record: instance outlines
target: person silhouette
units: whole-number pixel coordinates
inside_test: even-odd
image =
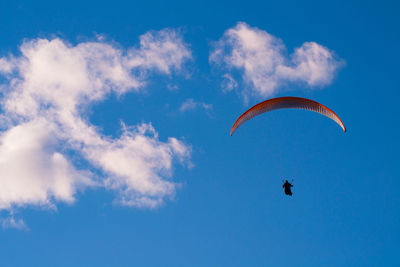
[[[287,195],[292,196],[291,187],[293,187],[293,185],[286,180],[284,184],[282,186],[284,189],[284,193]]]

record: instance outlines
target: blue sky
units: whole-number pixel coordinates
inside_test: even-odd
[[[196,3],[184,1],[116,1],[108,2],[96,1],[55,3],[51,1],[3,1],[0,5],[0,80],[1,84],[0,207],[1,211],[0,250],[0,266],[358,266],[399,266],[399,199],[397,192],[399,182],[397,106],[399,62],[399,5],[394,1],[333,1],[329,3],[288,1],[203,1]],[[265,99],[286,95],[311,98],[331,108],[341,117],[348,131],[345,135],[334,122],[317,114],[303,111],[283,110],[265,114],[246,123],[231,137],[229,131],[237,117],[251,106]],[[285,177],[294,178],[294,195],[290,198],[283,194],[281,179]],[[216,59],[212,56],[220,47],[223,53]],[[243,47],[246,42],[252,46],[249,51]],[[242,57],[233,57],[233,51],[238,52]]]

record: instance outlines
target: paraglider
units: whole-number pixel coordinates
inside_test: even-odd
[[[308,99],[297,97],[278,97],[261,102],[252,107],[242,114],[235,122],[230,132],[231,137],[235,131],[242,125],[247,121],[263,113],[279,109],[299,109],[312,111],[318,113],[327,117],[335,121],[346,133],[346,128],[341,120],[332,110],[321,104],[315,101]],[[286,180],[282,186],[286,195],[292,196],[291,188],[293,185]]]
[[[327,117],[335,121],[346,133],[346,128],[341,120],[333,111],[319,103],[315,101],[308,99],[297,97],[277,97],[279,98],[270,99],[257,104],[242,114],[236,121],[231,129],[230,133],[231,137],[235,131],[242,125],[247,121],[263,113],[279,109],[300,109],[312,111],[318,113]]]

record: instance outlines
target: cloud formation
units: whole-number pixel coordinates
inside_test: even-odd
[[[290,82],[298,82],[306,84],[311,88],[324,86],[330,84],[334,78],[335,74],[342,64],[341,60],[337,58],[333,52],[327,48],[314,42],[306,42],[300,47],[295,49],[290,58],[285,57],[286,48],[281,40],[263,30],[250,26],[245,23],[238,23],[235,27],[228,29],[221,38],[220,40],[215,43],[209,57],[209,61],[213,64],[229,71],[223,75],[225,80],[223,84],[224,90],[229,91],[238,87],[232,73],[239,72],[246,86],[242,92],[245,97],[253,96],[258,97],[267,97],[273,95],[281,87]]]
[[[0,219],[0,223],[2,228],[5,229],[10,229],[10,228],[19,230],[23,230],[28,231],[29,229],[26,225],[22,219],[15,219],[13,215],[9,216],[10,217]]]
[[[179,109],[180,112],[184,112],[197,109],[197,108],[201,108],[205,110],[205,111],[209,111],[213,108],[212,104],[208,104],[203,102],[198,102],[191,98],[189,98],[183,102]]]
[[[191,59],[191,52],[179,33],[170,29],[165,30],[148,32],[140,37],[140,46],[124,50],[101,41],[80,43],[76,45],[72,45],[58,38],[52,39],[36,39],[25,41],[20,48],[21,55],[0,58],[0,74],[6,80],[1,86],[2,95],[0,104],[3,112],[1,116],[0,151],[0,210],[12,210],[18,207],[33,205],[48,208],[55,208],[57,202],[73,203],[79,190],[89,187],[103,187],[116,192],[118,202],[124,205],[143,207],[155,207],[163,203],[165,199],[173,196],[178,185],[171,180],[175,162],[186,163],[190,159],[191,147],[176,138],[171,137],[166,141],[160,141],[157,132],[149,122],[130,127],[123,124],[123,135],[114,139],[104,136],[82,116],[87,109],[89,104],[105,100],[111,93],[120,95],[130,91],[140,92],[147,82],[147,73],[152,72],[167,75],[180,70],[183,64]],[[87,162],[88,167],[84,168],[70,157],[70,151],[79,156],[79,161]],[[3,225],[22,226],[22,221],[3,221]]]

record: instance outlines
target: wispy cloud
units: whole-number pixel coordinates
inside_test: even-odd
[[[235,71],[241,73],[241,79],[246,83],[242,92],[245,97],[253,96],[258,97],[265,97],[270,96],[277,92],[282,86],[290,82],[299,82],[305,84],[310,88],[315,87],[321,87],[331,83],[337,71],[344,62],[337,58],[333,52],[327,48],[314,42],[305,42],[300,47],[295,49],[293,53],[289,58],[285,57],[285,46],[281,40],[263,30],[250,26],[245,23],[238,23],[235,27],[228,29],[220,40],[214,44],[209,59],[211,63],[231,72]],[[237,83],[232,73],[227,73],[223,75],[226,80],[224,84],[225,90],[229,91],[237,87]]]
[[[54,208],[57,202],[74,203],[77,191],[88,187],[101,186],[116,192],[118,202],[125,205],[144,207],[155,207],[163,203],[165,199],[173,196],[178,185],[170,179],[173,174],[173,167],[176,161],[184,164],[190,159],[191,147],[173,136],[164,141],[159,140],[157,132],[149,122],[134,126],[123,125],[123,135],[114,139],[104,136],[82,116],[91,103],[105,100],[112,92],[119,95],[131,91],[140,92],[147,82],[147,73],[152,72],[168,75],[175,71],[179,71],[184,63],[191,59],[191,52],[179,33],[171,29],[145,33],[140,39],[140,46],[124,50],[104,42],[86,42],[72,45],[59,38],[51,39],[35,39],[24,42],[20,49],[21,55],[0,58],[0,72],[6,81],[1,87],[2,92],[1,107],[3,111],[1,123],[0,146],[0,209],[11,211],[15,208],[30,205]],[[102,175],[98,176],[87,169],[78,166],[68,155],[67,150],[73,150],[93,168],[101,171]],[[19,227],[24,222],[11,219],[2,224]]]
[[[184,112],[194,110],[200,108],[205,110],[206,111],[211,111],[213,107],[212,104],[208,104],[203,102],[198,102],[191,98],[185,100],[179,108],[180,112]]]
[[[10,217],[0,219],[0,223],[2,228],[5,229],[12,229],[23,230],[28,231],[29,229],[26,225],[22,219],[15,219],[13,215],[8,216]]]
[[[225,92],[228,92],[233,90],[237,88],[238,86],[238,84],[236,80],[230,74],[226,73],[225,74],[221,76],[225,79],[224,80],[222,84],[222,87]]]

